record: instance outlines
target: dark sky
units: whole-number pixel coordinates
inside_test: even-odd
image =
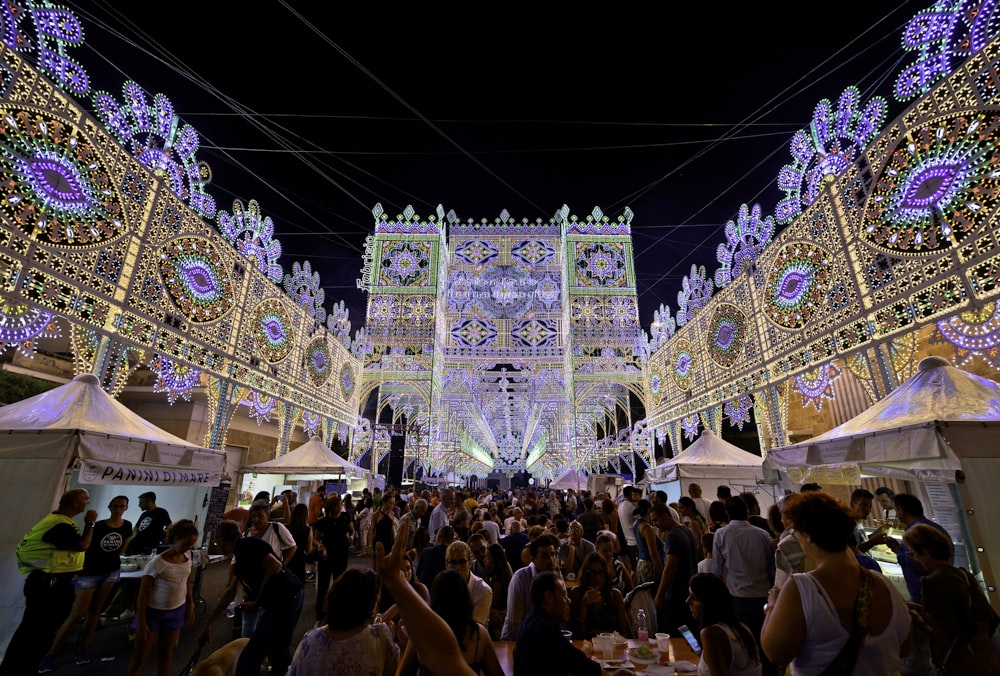
[[[116,3],[68,2],[84,23],[86,46],[70,51],[89,71],[94,86],[119,96],[125,78],[134,79],[149,92],[168,95],[182,119],[201,132],[204,158],[215,172],[209,191],[227,211],[235,198],[256,199],[274,222],[284,249],[283,268],[307,258],[321,274],[328,302],[345,299],[356,330],[364,319],[365,295],[355,288],[365,236],[373,231],[372,207],[379,201],[393,215],[411,203],[420,215],[431,215],[438,203],[464,218],[495,218],[505,207],[515,218],[548,218],[564,203],[582,218],[596,205],[612,216],[631,206],[641,322],[647,328],[661,301],[677,309],[676,295],[693,262],[716,270],[715,248],[723,239],[722,227],[743,202],[759,202],[769,214],[782,195],[773,184],[780,166],[789,161],[788,142],[795,130],[805,126],[820,98],[836,99],[848,84],[890,98],[890,119],[904,108],[890,97],[895,77],[913,59],[899,48],[904,23],[931,2],[886,1],[707,3],[602,3],[600,12],[582,10],[582,4],[471,4],[457,10],[421,2],[405,8],[375,2],[376,10],[359,15],[356,2],[226,2]]]

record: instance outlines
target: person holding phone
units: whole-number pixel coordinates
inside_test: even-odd
[[[756,641],[748,628],[737,619],[729,591],[722,579],[713,574],[695,574],[690,581],[687,602],[692,615],[700,624],[701,659],[698,672],[699,676],[760,676],[763,670]],[[696,653],[699,645],[685,625],[678,628]]]
[[[587,556],[580,570],[580,585],[570,590],[570,624],[575,638],[588,639],[605,632],[618,632],[625,636],[631,636],[630,625],[621,592],[612,586],[611,566],[599,553],[594,552]]]

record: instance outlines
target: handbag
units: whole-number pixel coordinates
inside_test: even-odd
[[[872,573],[862,568],[860,572],[860,582],[854,610],[854,626],[845,644],[831,663],[821,672],[821,676],[847,676],[853,672],[863,640],[867,634],[872,592]]]

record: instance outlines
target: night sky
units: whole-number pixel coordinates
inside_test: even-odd
[[[774,186],[779,168],[790,160],[787,144],[795,130],[806,126],[819,99],[836,100],[847,85],[858,85],[865,100],[876,94],[890,99],[890,120],[904,108],[890,96],[897,74],[914,59],[900,48],[902,28],[914,14],[932,3],[881,1],[722,3],[641,3],[626,7],[605,3],[599,13],[568,4],[479,4],[445,10],[425,2],[402,8],[384,2],[360,14],[356,3],[278,2],[203,2],[161,3],[67,2],[84,24],[86,45],[69,51],[89,71],[93,87],[120,96],[122,82],[132,78],[151,94],[167,94],[182,119],[202,134],[202,157],[215,174],[208,188],[220,208],[230,210],[234,198],[256,199],[275,223],[285,270],[307,258],[320,273],[328,302],[346,300],[355,331],[363,322],[366,298],[356,287],[365,237],[373,231],[372,207],[379,202],[393,215],[411,203],[419,215],[430,216],[439,203],[462,218],[495,219],[505,207],[514,218],[547,219],[564,204],[582,218],[596,205],[612,217],[631,206],[641,324],[647,329],[660,302],[676,311],[681,279],[697,263],[713,274],[723,227],[743,202],[759,202],[768,214],[783,194]]]

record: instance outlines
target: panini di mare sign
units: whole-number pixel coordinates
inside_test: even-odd
[[[82,459],[79,476],[80,483],[93,484],[163,485],[194,485],[217,486],[221,479],[221,470],[195,470],[186,468],[137,466],[101,460]]]

